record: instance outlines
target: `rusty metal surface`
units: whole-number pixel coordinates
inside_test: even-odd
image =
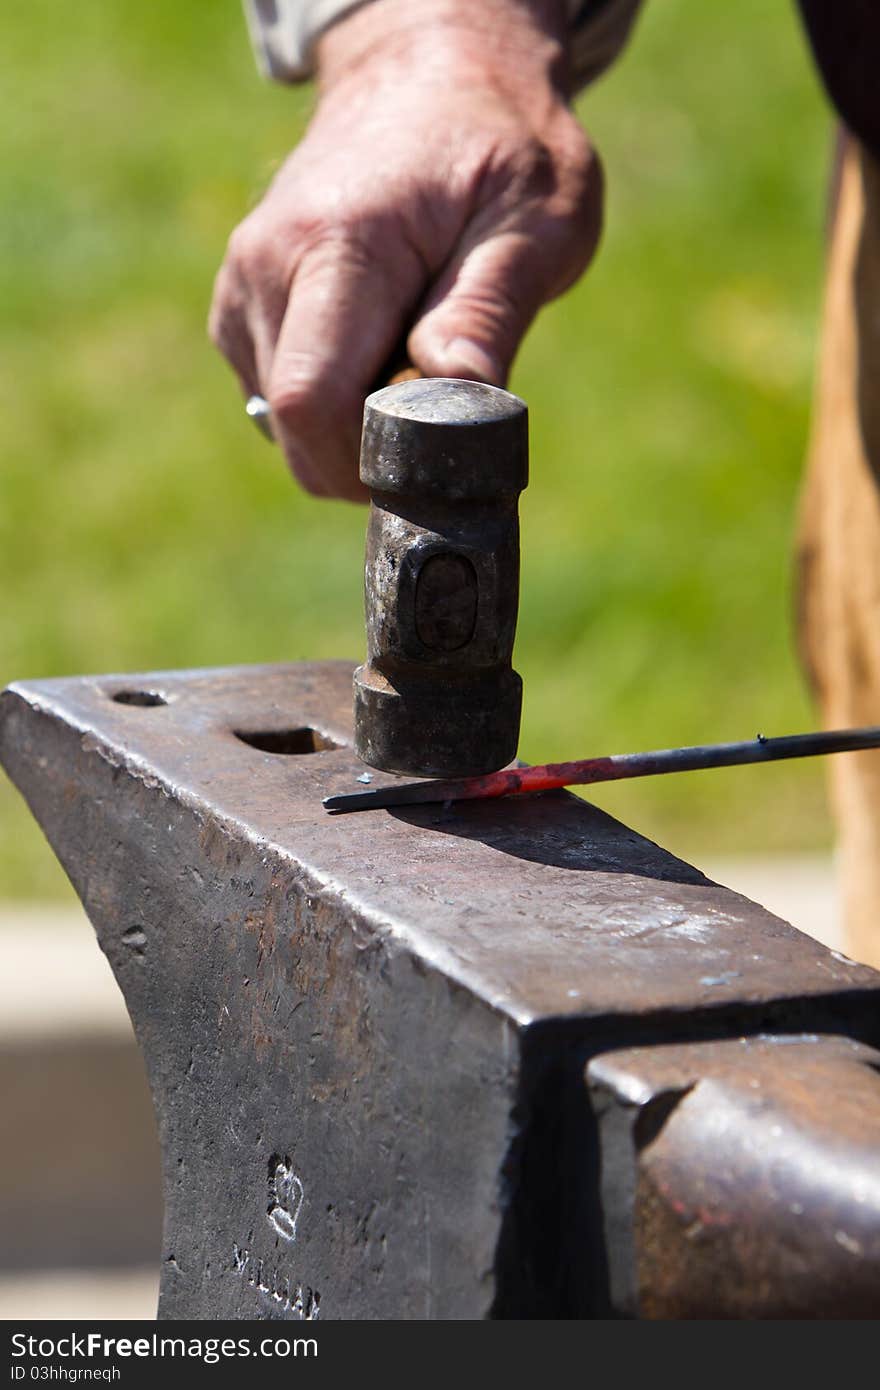
[[[438,809],[425,807],[350,821],[325,815],[321,796],[357,788],[364,768],[351,749],[351,665],[340,663],[20,683],[6,696],[2,755],[12,774],[67,784],[66,796],[76,796],[78,770],[68,764],[73,749],[117,784],[124,775],[182,806],[192,806],[222,829],[284,854],[333,893],[345,893],[354,915],[364,918],[521,1023],[551,1015],[647,1014],[662,1010],[720,1009],[728,1005],[877,989],[878,974],[824,948],[754,903],[724,888],[582,800],[561,792],[517,802]],[[308,757],[267,754],[239,738],[298,728],[315,728],[341,746]],[[131,687],[163,691],[169,703],[157,708],[115,702],[111,693]],[[46,755],[41,743],[53,725],[66,746],[56,765],[27,771],[24,765]],[[372,786],[392,780],[374,772]]]
[[[365,768],[352,752],[351,665],[330,663],[36,682],[16,685],[0,699],[0,753],[76,885],[126,997],[148,1065],[162,1136],[166,1214],[161,1310],[165,1317],[445,1317],[585,1315],[602,1309],[604,1296],[582,1066],[592,1052],[642,1041],[804,1026],[874,1036],[880,976],[832,953],[570,794],[334,819],[322,811],[321,796],[357,788]]]
[[[355,674],[355,739],[358,753],[374,767],[426,776],[463,776],[493,771],[516,757],[522,697],[522,682],[511,666],[519,594],[519,535],[517,500],[528,477],[527,409],[519,398],[498,388],[470,381],[435,379],[407,381],[370,395],[365,406],[360,473],[371,494],[364,573],[368,660]]]
[[[800,1035],[633,1049],[596,1058],[587,1070],[603,1132],[604,1198],[615,1301],[620,1311],[648,1318],[876,1318],[880,1309],[880,1053],[846,1038]]]

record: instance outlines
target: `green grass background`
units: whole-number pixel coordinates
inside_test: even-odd
[[[806,436],[820,294],[831,121],[791,5],[742,0],[732,7],[694,0],[652,0],[620,64],[578,103],[605,161],[609,200],[604,248],[581,287],[544,313],[524,347],[511,384],[531,405],[533,481],[523,500],[523,591],[516,659],[527,689],[521,754],[535,760],[797,730],[813,720],[792,650],[790,546]],[[305,125],[312,90],[271,87],[256,76],[236,1],[4,0],[0,31],[0,678],[362,654],[362,511],[303,497],[245,418],[232,376],[207,344],[203,321],[226,238]],[[813,764],[651,780],[595,794],[599,803],[683,854],[811,848],[829,841],[821,768]],[[46,897],[70,891],[15,792],[0,783],[0,895]]]

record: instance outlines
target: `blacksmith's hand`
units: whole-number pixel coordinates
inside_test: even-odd
[[[255,209],[233,233],[216,284],[209,329],[234,368],[246,394],[264,394],[272,407],[275,434],[299,483],[315,494],[362,500],[357,465],[363,399],[404,335],[410,361],[425,375],[463,377],[504,385],[521,339],[540,306],[572,285],[593,256],[601,224],[602,180],[598,161],[569,107],[564,44],[566,6],[559,0],[374,0],[331,26],[318,43],[319,99],[310,127]]]

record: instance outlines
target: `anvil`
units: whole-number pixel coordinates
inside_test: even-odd
[[[798,1038],[811,1059],[823,1033],[861,1047],[863,1111],[879,1113],[880,975],[827,949],[588,804],[564,792],[452,807],[417,806],[356,817],[327,817],[321,797],[357,789],[363,766],[353,752],[349,663],[295,665],[19,682],[0,698],[0,758],[28,800],[84,903],[126,1000],[148,1068],[161,1134],[165,1204],[160,1316],[166,1318],[379,1318],[586,1317],[641,1310],[612,1273],[638,1240],[632,1194],[607,1183],[615,1164],[596,1116],[608,1114],[609,1086],[630,1106],[639,1100],[632,1056],[748,1037]],[[839,1070],[812,1064],[832,1158]],[[806,1210],[800,1226],[820,1253],[829,1231]],[[820,1174],[847,1202],[846,1172],[830,1160]],[[853,1264],[868,1289],[877,1287],[876,1253]],[[663,1106],[636,1135],[642,1145],[664,1130]],[[699,1164],[712,1146],[695,1146],[693,1184],[713,1179]],[[771,1114],[760,1131],[767,1163],[775,1161]],[[709,1062],[689,1052],[688,1073],[686,1088]],[[872,1194],[859,1231],[879,1217]],[[761,1238],[776,1240],[769,1215]],[[586,1065],[606,1069],[586,1082]]]

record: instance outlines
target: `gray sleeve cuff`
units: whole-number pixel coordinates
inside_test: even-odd
[[[257,63],[263,75],[278,81],[290,83],[307,80],[314,72],[314,46],[323,31],[337,20],[371,0],[243,0],[246,19]]]
[[[265,76],[287,83],[305,80],[314,73],[314,44],[329,26],[348,13],[374,0],[243,0],[250,36],[259,67]],[[578,88],[586,85],[610,65],[624,44],[642,0],[567,0],[572,28],[570,52],[573,72]]]

